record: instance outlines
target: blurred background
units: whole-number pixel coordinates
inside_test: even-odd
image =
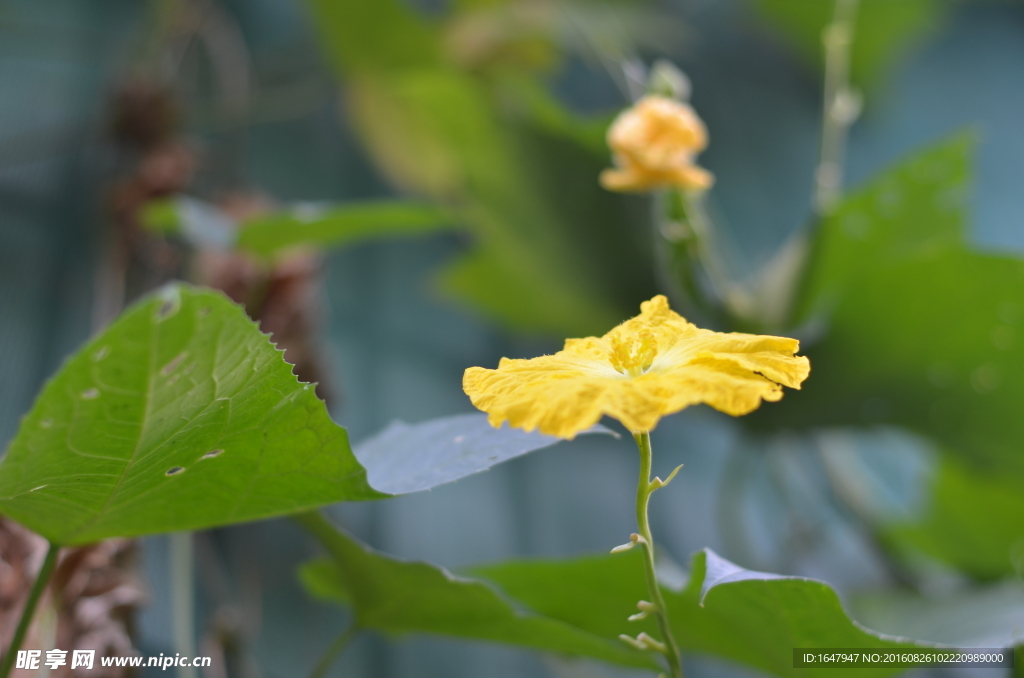
[[[717,176],[707,207],[742,268],[755,270],[813,218],[812,197],[821,130],[821,31],[834,10],[825,0],[535,0],[5,0],[0,3],[0,440],[9,441],[41,385],[71,352],[144,291],[175,277],[222,288],[264,322],[357,442],[397,419],[409,422],[472,410],[460,387],[464,368],[558,350],[564,337],[603,333],[657,291],[648,199],[604,193],[596,176],[610,162],[603,135],[613,116],[636,96],[645,66],[660,58],[673,61],[690,78],[693,105],[710,129],[711,145],[699,160]],[[870,614],[870,593],[914,581],[916,591],[949,592],[987,576],[931,561],[906,570],[874,528],[877,516],[909,521],[924,510],[938,462],[931,443],[896,427],[755,433],[704,407],[667,419],[654,434],[655,473],[686,463],[672,489],[652,502],[654,530],[681,566],[705,545],[748,568],[816,577],[834,584],[852,610]],[[847,182],[855,186],[915,149],[968,128],[978,137],[968,219],[971,245],[988,252],[1024,252],[1024,10],[1018,1],[862,0],[850,74],[865,104],[848,140]],[[631,446],[611,439],[570,442],[424,494],[331,509],[353,533],[390,554],[454,567],[519,556],[563,556],[606,551],[631,532],[636,459]],[[201,648],[218,648],[229,676],[268,678],[305,675],[342,626],[344,613],[311,599],[295,580],[295,568],[316,550],[310,540],[284,521],[201,532],[196,538],[196,621]],[[314,214],[330,206],[394,197],[428,201],[451,210],[443,225],[415,233],[374,232],[263,268],[224,247],[225,231],[267,213]],[[370,677],[611,676],[626,672],[545,658],[525,651],[437,638],[387,639],[368,635],[351,646],[329,675]],[[149,596],[136,615],[135,644],[146,655],[172,652],[166,538],[150,538],[138,548]],[[845,502],[819,459],[830,459],[863,480]],[[689,676],[752,675],[708,658],[687,657]],[[999,624],[1024,628],[1024,603],[1018,601]],[[175,199],[172,235],[158,232],[168,197]],[[1007,529],[1024,521],[1021,513],[1000,517]]]

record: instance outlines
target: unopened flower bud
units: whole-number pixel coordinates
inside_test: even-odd
[[[641,192],[668,187],[677,187],[684,190],[697,192],[705,190],[713,184],[713,175],[695,164],[695,156],[706,148],[708,141],[706,128],[691,106],[666,96],[648,95],[639,100],[633,107],[622,112],[609,129],[608,142],[613,154],[616,167],[601,173],[601,185],[612,191]]]

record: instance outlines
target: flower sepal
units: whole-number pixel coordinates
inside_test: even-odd
[[[682,469],[684,465],[680,463],[669,475],[664,481],[659,477],[656,476],[649,484],[649,490],[652,492],[667,486],[676,476],[678,472]]]

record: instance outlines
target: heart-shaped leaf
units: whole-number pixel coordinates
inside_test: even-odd
[[[352,454],[345,430],[334,423],[310,385],[299,383],[281,354],[238,307],[221,294],[180,285],[169,287],[134,306],[69,360],[43,390],[0,464],[0,510],[58,544],[75,544],[113,537],[200,528],[287,514],[343,500],[364,500],[385,496],[368,486],[365,471]]]

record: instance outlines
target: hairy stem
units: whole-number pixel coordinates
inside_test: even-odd
[[[860,106],[859,96],[850,85],[850,57],[859,0],[835,0],[835,7],[832,21],[825,29],[823,36],[825,63],[821,149],[819,161],[815,176],[814,207],[818,214],[827,214],[839,201],[842,191],[843,167],[847,133],[850,126],[859,114]]]
[[[37,605],[55,568],[59,550],[59,546],[51,542],[46,556],[27,599],[10,645],[0,662],[0,678],[7,678],[14,664],[16,655],[22,644],[29,628]]]
[[[667,609],[656,577],[654,543],[648,520],[648,506],[651,493],[662,485],[652,483],[651,479],[652,453],[649,432],[633,434],[640,453],[640,470],[636,501],[636,511],[638,532],[642,539],[641,545],[645,554],[644,563],[649,594],[655,607],[655,613],[665,648],[665,655],[668,662],[672,678],[682,678],[683,674],[680,653],[670,627]]]

